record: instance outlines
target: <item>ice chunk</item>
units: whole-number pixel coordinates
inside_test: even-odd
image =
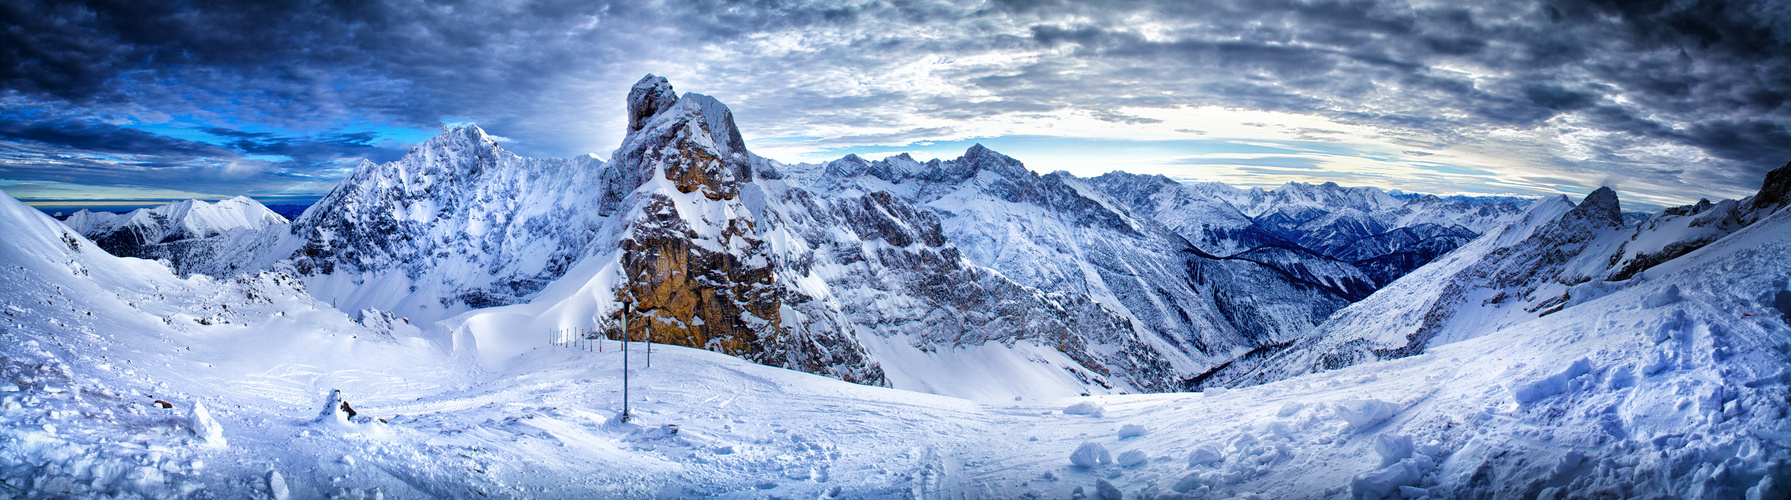
[[[1337,403],[1334,408],[1335,414],[1341,419],[1348,423],[1352,430],[1361,430],[1379,423],[1395,415],[1399,409],[1395,404],[1373,399],[1366,400],[1353,400]]]
[[[1101,406],[1090,401],[1084,401],[1068,406],[1061,411],[1065,414],[1074,415],[1100,415],[1104,410]]]
[[[1439,441],[1434,439],[1425,444],[1415,448],[1417,452],[1434,458],[1442,456],[1444,449],[1442,443]]]
[[[222,427],[216,420],[211,417],[202,402],[195,401],[189,416],[189,425],[197,435],[209,444],[216,446],[222,446],[226,444]]]
[[[1115,463],[1121,467],[1129,467],[1144,463],[1148,460],[1148,455],[1141,451],[1135,450],[1129,450],[1119,454]]]
[[[1384,468],[1360,474],[1353,478],[1350,485],[1352,497],[1365,500],[1402,499],[1401,486],[1417,486],[1424,475],[1434,468],[1435,462],[1428,457],[1419,456],[1401,461]]]
[[[1381,466],[1386,466],[1411,457],[1414,447],[1409,435],[1383,433],[1375,437],[1374,449],[1382,458]]]
[[[1642,375],[1653,375],[1662,371],[1671,366],[1671,358],[1666,351],[1655,351],[1648,357],[1648,361],[1641,367]]]
[[[1199,446],[1190,453],[1188,461],[1190,466],[1196,466],[1223,461],[1224,457],[1215,446],[1209,444]]]
[[[281,474],[277,471],[271,471],[268,477],[268,491],[274,500],[289,500],[291,493],[289,487]]]
[[[1177,481],[1174,485],[1171,486],[1171,490],[1180,493],[1187,493],[1194,490],[1199,487],[1202,481],[1202,476],[1198,473],[1192,473]]]
[[[1147,432],[1146,428],[1140,425],[1132,424],[1126,424],[1121,426],[1118,432],[1118,439],[1125,439],[1143,435]]]
[[[1070,455],[1070,461],[1075,465],[1090,468],[1111,464],[1113,460],[1108,450],[1100,444],[1092,442],[1085,442]]]
[[[1590,361],[1582,356],[1560,371],[1538,379],[1514,382],[1509,388],[1515,400],[1522,404],[1530,403],[1568,391],[1574,379],[1590,372]]]

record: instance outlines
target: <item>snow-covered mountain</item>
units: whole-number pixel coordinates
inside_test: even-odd
[[[301,282],[278,271],[219,281],[200,275],[183,278],[152,262],[114,257],[40,212],[0,194],[0,398],[0,491],[19,497],[437,498],[444,497],[721,498],[1183,498],[1260,496],[1274,498],[1784,498],[1791,480],[1787,339],[1791,339],[1791,212],[1754,197],[1756,220],[1701,247],[1642,271],[1606,295],[1414,356],[1309,374],[1279,383],[1200,393],[1105,395],[981,402],[866,386],[755,364],[702,350],[660,345],[648,369],[636,344],[630,367],[632,418],[621,420],[623,363],[614,341],[586,342],[590,350],[535,344],[507,353],[501,344],[439,337],[370,315],[358,323],[304,292]],[[1560,200],[1535,208],[1500,245],[1521,243],[1576,208]],[[532,330],[531,302],[479,313],[487,332]],[[498,370],[467,361],[503,357]]]
[[[1071,296],[1085,296],[1132,319],[1152,333],[1152,342],[1184,374],[1303,332],[1349,301],[1323,282],[1307,282],[1255,261],[1214,258],[1158,222],[1140,215],[1083,180],[1060,172],[1042,175],[1029,171],[1017,160],[978,146],[956,159],[918,162],[905,155],[872,161],[852,156],[824,164],[787,166],[791,179],[813,186],[816,192],[851,194],[883,191],[938,213],[947,239],[955,243],[971,263],[990,268],[1024,285]]]
[[[1290,267],[1275,259],[1223,259],[1207,254],[1170,229],[1072,175],[1035,175],[1018,161],[977,145],[959,159],[921,163],[904,156],[872,163],[851,157],[823,165],[783,165],[748,152],[725,104],[699,94],[677,95],[662,78],[645,78],[629,93],[630,132],[609,163],[590,157],[533,160],[505,151],[475,126],[448,131],[389,164],[367,162],[290,224],[192,245],[169,257],[180,271],[224,277],[275,269],[301,276],[310,294],[344,311],[368,311],[454,332],[468,341],[507,343],[480,327],[480,317],[530,310],[540,331],[501,333],[537,342],[537,333],[571,328],[620,335],[620,324],[657,342],[703,348],[852,381],[977,397],[1173,390],[1188,376],[1234,357],[1297,337],[1358,296],[1363,278],[1321,265]]]
[[[1178,386],[1181,373],[1170,363],[1187,356],[1165,345],[1134,319],[1083,293],[1058,293],[1029,286],[966,259],[946,217],[887,191],[811,191],[784,174],[780,165],[747,152],[726,106],[700,93],[678,96],[662,78],[646,78],[630,93],[631,129],[610,165],[624,181],[621,207],[593,244],[602,249],[527,304],[474,312],[451,321],[454,330],[483,345],[529,346],[537,332],[522,335],[483,327],[498,318],[529,315],[539,331],[567,328],[603,330],[616,337],[624,320],[635,335],[662,343],[710,349],[765,363],[861,382],[976,397],[1086,392],[1167,390]]]
[[[1350,285],[1334,285],[1353,301],[1461,245],[1516,214],[1527,200],[1513,198],[1394,194],[1371,187],[1342,187],[1336,184],[1288,183],[1273,190],[1237,188],[1216,182],[1180,183],[1165,177],[1114,172],[1089,180],[1094,185],[1146,217],[1157,220],[1211,254],[1237,256],[1261,247],[1254,259],[1304,279],[1316,270],[1325,270],[1321,279]]]
[[[64,223],[114,255],[152,259],[166,259],[179,265],[211,260],[218,257],[207,250],[218,246],[217,242],[260,231],[266,228],[286,225],[289,221],[246,195],[215,202],[192,200],[178,201],[155,207],[138,209],[122,214],[81,210],[64,219]]]
[[[1288,246],[1294,243],[1261,226],[1226,200],[1160,175],[1148,176],[1116,171],[1089,179],[1090,183],[1134,210],[1149,216],[1183,237],[1203,251],[1220,256],[1230,256],[1266,245]],[[1223,184],[1211,183],[1206,188],[1215,191],[1228,189]]]
[[[1263,353],[1200,376],[1199,384],[1231,386],[1275,381],[1304,373],[1424,353],[1433,346],[1465,340],[1547,316],[1640,283],[1646,270],[1687,254],[1770,216],[1784,206],[1791,187],[1790,163],[1770,173],[1756,196],[1713,204],[1706,202],[1665,210],[1639,226],[1626,226],[1616,193],[1607,187],[1594,191],[1577,205],[1560,196],[1538,203],[1502,229],[1492,231],[1425,266],[1334,315],[1309,336],[1275,353]]]

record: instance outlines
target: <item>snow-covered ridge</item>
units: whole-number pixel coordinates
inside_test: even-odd
[[[1367,362],[1416,355],[1436,346],[1479,337],[1506,327],[1527,323],[1640,284],[1648,269],[1667,263],[1725,238],[1780,211],[1786,191],[1791,191],[1790,164],[1770,173],[1760,192],[1750,198],[1669,208],[1639,226],[1627,226],[1616,192],[1608,188],[1597,189],[1575,206],[1562,196],[1543,201],[1503,228],[1480,237],[1339,312],[1301,340],[1274,355],[1243,360],[1201,377],[1203,384],[1232,386],[1268,382],[1302,374]]]
[[[195,267],[207,268],[212,261],[233,259],[231,252],[220,254],[216,249],[225,248],[240,240],[251,240],[265,233],[282,229],[289,224],[287,219],[248,197],[240,196],[212,203],[198,200],[179,201],[155,207],[134,210],[124,214],[81,210],[65,219],[64,223],[96,243],[101,248],[114,255],[167,261],[183,274],[194,272]]]
[[[122,214],[81,210],[69,216],[64,223],[89,238],[99,242],[108,249],[170,243],[181,240],[214,237],[229,231],[243,229],[252,231],[275,225],[288,224],[288,220],[249,197],[239,196],[234,198],[212,202],[197,200],[182,200],[155,207],[138,209]]]

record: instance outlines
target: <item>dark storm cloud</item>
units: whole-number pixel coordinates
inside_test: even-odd
[[[189,158],[228,157],[236,155],[225,149],[208,144],[184,140],[98,122],[58,119],[30,119],[0,115],[0,141],[12,142],[29,141],[73,152],[83,152]]]
[[[251,154],[292,157],[291,175],[304,175],[344,158],[391,159],[397,150],[347,123],[370,123],[425,131],[443,119],[476,121],[523,154],[566,155],[608,150],[620,137],[621,94],[643,72],[673,74],[679,89],[717,95],[733,105],[737,118],[769,137],[826,134],[814,146],[823,151],[870,137],[892,144],[974,135],[962,122],[1072,112],[1118,126],[1148,126],[1159,120],[1118,109],[1205,106],[1295,113],[1384,130],[1398,143],[1433,151],[1462,145],[1512,153],[1562,179],[1624,178],[1627,186],[1650,186],[1659,198],[1692,188],[1742,192],[1791,154],[1791,6],[1771,0],[1601,1],[1558,0],[1422,5],[1401,1],[1324,0],[847,2],[757,1],[636,2],[546,1],[520,2],[52,2],[0,0],[0,106],[72,110],[63,122],[0,121],[0,135],[60,154],[85,151],[143,155],[161,163],[230,162]],[[153,119],[184,115],[214,125],[215,144],[198,143],[97,124]],[[1488,137],[1496,129],[1534,134],[1520,149]]]
[[[227,139],[226,146],[246,154],[285,156],[302,163],[316,163],[329,162],[344,158],[365,158],[376,161],[390,161],[400,157],[403,151],[379,147],[377,134],[369,132],[360,132],[325,134],[313,137],[294,137],[265,132],[248,132],[214,127],[202,129],[206,133]]]

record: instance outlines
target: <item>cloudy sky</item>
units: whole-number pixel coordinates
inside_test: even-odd
[[[627,87],[648,72],[668,77],[679,91],[709,94],[731,105],[752,150],[783,162],[823,161],[852,153],[874,158],[901,152],[951,159],[978,141],[1038,169],[1094,175],[1115,169],[1245,185],[1327,181],[1440,193],[1580,196],[1601,184],[1616,187],[1630,209],[1752,194],[1765,172],[1791,160],[1791,1],[1492,1],[1482,2],[1270,0],[863,2],[710,1],[376,2],[292,2],[290,6],[171,1],[75,2],[0,0],[0,190],[40,206],[104,206],[248,194],[269,203],[307,201],[325,192],[362,158],[389,162],[449,124],[475,122],[520,154],[535,156],[607,155],[621,142]]]

